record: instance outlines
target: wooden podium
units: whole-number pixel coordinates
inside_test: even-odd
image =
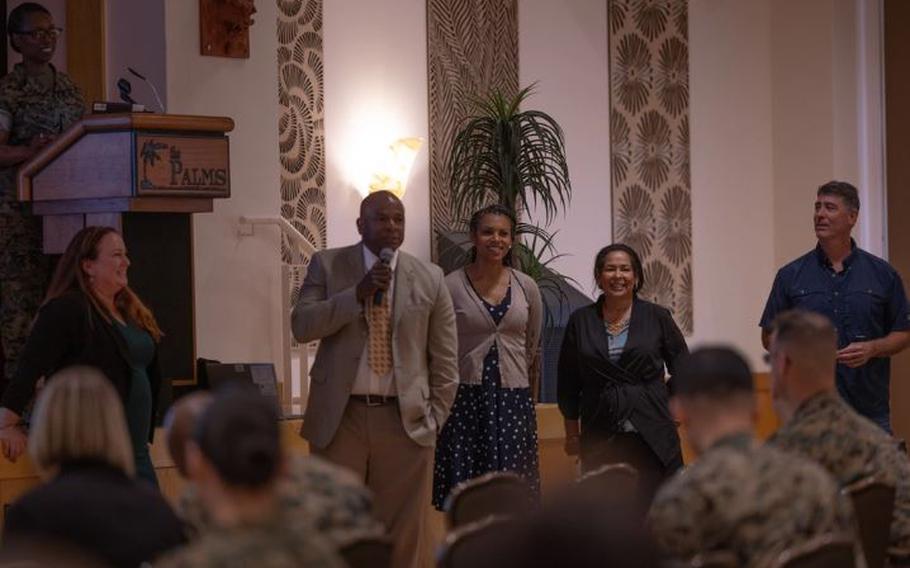
[[[45,254],[61,254],[75,233],[87,225],[115,226],[123,235],[132,264],[129,270],[130,285],[153,311],[165,335],[158,353],[165,384],[195,381],[195,339],[192,213],[212,212],[214,198],[230,198],[229,142],[226,135],[235,125],[230,118],[135,113],[88,116],[72,126],[20,168],[17,179],[19,200],[32,203],[32,213],[43,217]]]

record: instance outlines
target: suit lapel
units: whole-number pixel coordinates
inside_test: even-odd
[[[402,315],[409,308],[412,290],[413,270],[413,266],[409,258],[403,252],[399,252],[397,264],[394,279],[393,318],[393,333],[397,326]]]

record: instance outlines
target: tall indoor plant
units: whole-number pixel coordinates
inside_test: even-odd
[[[513,253],[519,268],[537,281],[543,293],[563,297],[560,281],[566,279],[549,266],[559,256],[554,245],[554,236],[546,228],[556,215],[568,205],[571,197],[571,188],[562,129],[552,117],[540,110],[521,110],[521,105],[533,92],[534,84],[522,89],[513,97],[507,97],[497,90],[475,101],[476,114],[468,119],[455,136],[449,159],[450,195],[453,215],[465,221],[472,211],[493,203],[502,204],[514,212],[519,221]]]

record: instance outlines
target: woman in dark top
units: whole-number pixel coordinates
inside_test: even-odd
[[[160,494],[145,483],[134,481],[134,459],[121,404],[109,381],[94,367],[68,367],[55,374],[43,390],[35,407],[34,424],[29,440],[29,454],[45,483],[33,489],[12,504],[5,517],[3,543],[40,542],[74,546],[111,566],[129,568],[154,560],[162,553],[183,543],[185,534],[181,523]]]
[[[15,459],[24,447],[24,435],[19,428],[20,416],[34,395],[37,381],[43,377],[50,377],[57,369],[76,364],[92,366],[100,369],[116,388],[124,406],[133,447],[137,474],[140,478],[157,483],[148,448],[152,433],[157,397],[161,384],[156,355],[156,345],[162,335],[153,315],[128,286],[127,271],[130,264],[122,238],[115,229],[108,227],[85,227],[73,238],[61,259],[44,303],[33,326],[17,371],[3,395],[0,411],[0,441],[7,459]]]
[[[648,499],[662,480],[682,465],[680,445],[676,427],[668,408],[668,388],[665,379],[665,367],[671,376],[676,362],[688,352],[685,341],[668,309],[636,297],[644,282],[641,261],[634,250],[624,244],[613,244],[602,249],[595,258],[594,278],[603,293],[594,304],[578,309],[569,317],[559,359],[557,395],[559,407],[565,419],[567,454],[580,455],[582,470],[587,471],[608,463],[627,462],[639,471],[643,493]]]
[[[0,82],[0,339],[6,359],[5,375],[0,375],[0,392],[12,377],[27,338],[29,326],[40,306],[49,278],[49,261],[42,251],[42,226],[40,217],[31,215],[29,203],[17,201],[16,168],[84,115],[84,101],[79,91],[70,79],[51,64],[61,30],[57,27],[49,11],[38,3],[26,2],[14,8],[9,15],[7,28],[11,49],[21,55],[21,60]]]

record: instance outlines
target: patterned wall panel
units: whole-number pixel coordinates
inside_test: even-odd
[[[430,140],[429,141],[432,250],[435,259],[437,252],[436,233],[459,228],[455,225],[460,215],[450,212],[449,187],[446,164],[454,136],[466,117],[472,113],[471,101],[473,97],[485,95],[495,88],[511,96],[518,90],[518,25],[516,0],[427,0],[427,18]]]
[[[643,260],[646,283],[642,296],[670,308],[684,333],[691,334],[693,327],[692,298],[691,195],[689,168],[688,16],[688,0],[609,0],[609,40],[612,195],[614,240],[627,243],[638,251]]]
[[[281,169],[281,214],[318,248],[326,247],[326,222],[323,61],[322,0],[277,0],[279,14],[277,23],[279,92],[280,115],[279,124],[279,145]],[[282,260],[289,264],[306,264],[309,259],[303,258],[283,237],[282,244]]]

